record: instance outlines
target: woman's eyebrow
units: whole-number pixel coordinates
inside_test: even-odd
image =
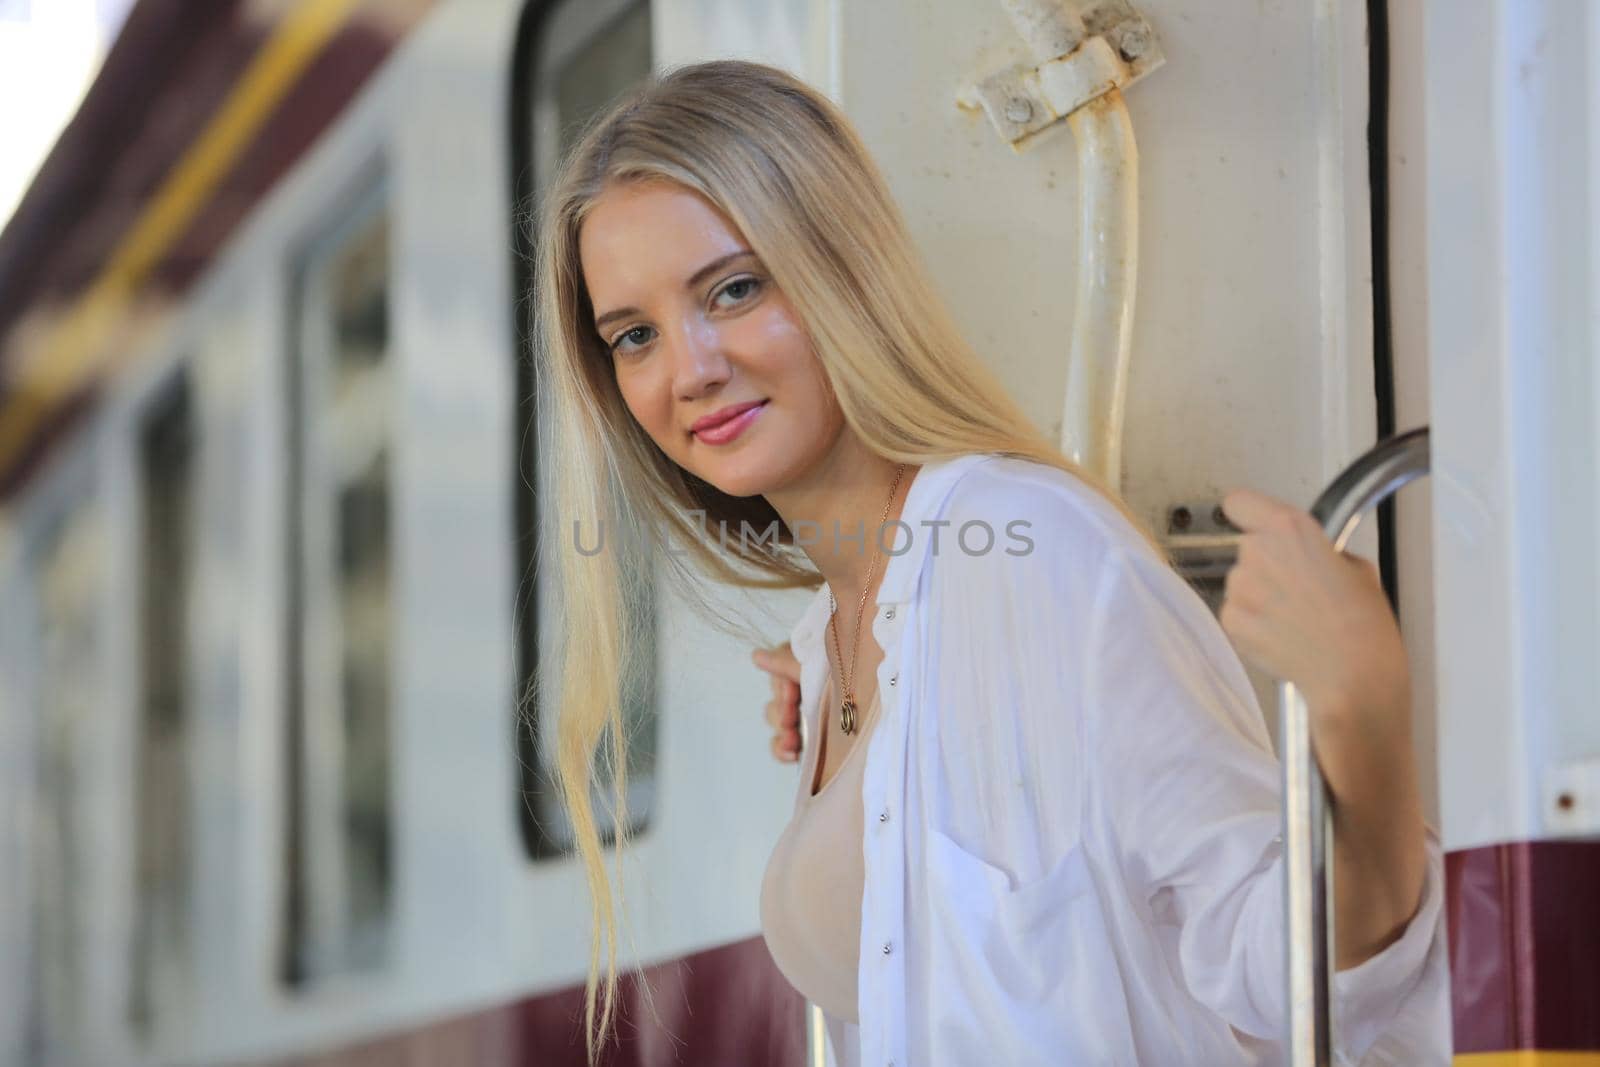
[[[718,258],[701,267],[688,278],[685,284],[686,288],[695,288],[712,274],[735,261],[746,256],[753,256],[753,252],[748,249],[740,249]]]
[[[744,257],[755,256],[750,249],[739,249],[711,261],[697,269],[685,282],[685,288],[692,289],[698,286],[709,276],[728,265]],[[642,313],[638,308],[630,306],[611,310],[597,317],[595,323],[596,332],[603,332],[608,322]]]

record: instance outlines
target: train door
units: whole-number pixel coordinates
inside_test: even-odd
[[[1069,423],[1069,356],[1085,315],[1106,311],[1078,301],[1087,235],[1120,242],[1132,225],[1131,256],[1114,267],[1137,278],[1123,289],[1131,338],[1122,396],[1120,458],[1106,474],[1156,530],[1215,609],[1237,537],[1214,518],[1223,493],[1244,485],[1309,506],[1323,485],[1381,435],[1426,419],[1426,365],[1416,350],[1390,358],[1384,205],[1386,146],[1372,152],[1374,108],[1385,108],[1380,5],[1205,4],[1172,0],[1096,5],[1095,24],[1141,77],[1123,88],[1132,143],[1116,167],[1123,217],[1097,213],[1087,191],[1109,165],[1102,149],[1073,136],[1064,120],[1038,128],[1016,149],[1008,141],[1040,112],[1022,93],[993,122],[980,105],[988,80],[1039,62],[1016,29],[1001,1],[940,7],[937,17],[913,0],[858,5],[774,4],[736,18],[717,0],[662,0],[655,5],[660,65],[731,54],[780,64],[822,87],[841,103],[882,165],[935,276],[960,321],[1037,424],[1067,441],[1082,431]],[[1418,755],[1424,769],[1433,765],[1428,533],[1421,519],[1400,531],[1387,519],[1364,525],[1351,548],[1384,564],[1391,591],[1405,594],[1403,618],[1419,688]],[[1274,680],[1251,671],[1270,733],[1277,732]],[[1425,810],[1437,825],[1437,790],[1424,770]]]

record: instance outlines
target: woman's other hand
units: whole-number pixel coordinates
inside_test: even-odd
[[[754,649],[752,658],[756,665],[769,673],[773,698],[766,704],[766,722],[775,731],[770,745],[773,757],[783,762],[794,762],[800,757],[801,739],[799,724],[800,682],[800,667],[789,643],[785,643],[770,649]]]
[[[1338,551],[1309,512],[1252,490],[1238,489],[1223,498],[1224,513],[1243,533],[1236,566],[1229,572],[1219,622],[1241,652],[1259,667],[1296,685],[1321,719],[1349,714],[1409,725],[1410,681],[1406,652],[1376,566],[1366,559]]]
[[[1405,648],[1376,567],[1365,559],[1337,551],[1314,517],[1290,504],[1247,490],[1235,490],[1223,499],[1224,512],[1243,532],[1237,565],[1229,572],[1220,623],[1242,653],[1257,665],[1298,686],[1306,699],[1314,752],[1334,801],[1335,969],[1346,970],[1371,958],[1400,937],[1421,905],[1428,855],[1412,735],[1410,679]]]

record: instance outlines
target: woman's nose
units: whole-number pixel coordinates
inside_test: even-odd
[[[731,368],[724,352],[720,334],[715,325],[702,320],[683,323],[673,362],[674,388],[677,396],[693,400],[728,379]]]

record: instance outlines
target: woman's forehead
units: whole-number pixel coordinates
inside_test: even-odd
[[[742,234],[722,212],[697,192],[665,181],[609,186],[595,201],[580,227],[578,244],[582,269],[593,296],[596,288],[681,284],[709,261],[749,247]]]
[[[686,238],[700,235],[741,243],[743,238],[735,224],[716,206],[697,191],[670,182],[657,181],[613,185],[604,190],[591,205],[580,234],[601,232],[642,243],[647,236],[664,233]]]

